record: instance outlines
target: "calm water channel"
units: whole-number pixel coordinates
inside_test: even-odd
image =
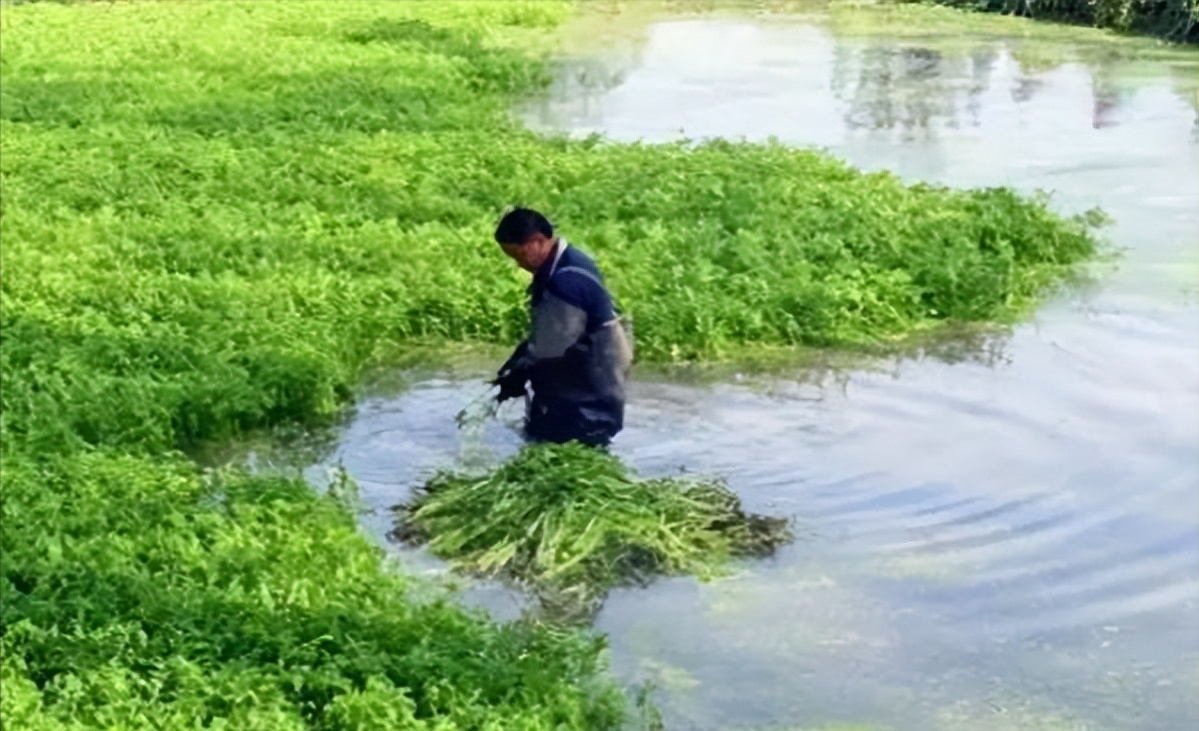
[[[656,378],[638,381],[615,452],[644,474],[688,471],[725,475],[753,510],[794,516],[801,538],[777,557],[715,584],[678,579],[612,594],[595,623],[611,640],[614,669],[631,683],[652,680],[669,729],[806,729],[836,723],[909,731],[952,729],[1178,731],[1199,728],[1199,145],[1195,99],[1199,67],[1192,59],[1122,60],[1074,38],[1036,41],[951,29],[890,35],[875,28],[847,29],[827,18],[660,18],[565,63],[554,94],[519,111],[535,126],[649,141],[718,136],[821,146],[859,166],[957,186],[1007,185],[1052,191],[1056,207],[1069,213],[1100,205],[1118,220],[1107,235],[1127,251],[1117,270],[1048,302],[1029,323],[963,357],[908,357],[842,372],[755,383],[692,385]],[[498,423],[477,439],[459,433],[452,416],[482,390],[479,372],[413,374],[401,395],[367,399],[322,465],[344,463],[377,513],[366,524],[381,537],[389,527],[386,511],[433,469],[467,458],[499,459],[517,449],[516,435]],[[466,594],[502,617],[520,611],[522,598],[499,587],[482,586]],[[405,563],[435,572],[441,565],[418,552],[403,551]]]

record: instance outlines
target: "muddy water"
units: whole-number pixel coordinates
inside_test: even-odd
[[[685,470],[725,475],[754,510],[794,516],[801,539],[774,558],[712,585],[681,578],[611,595],[595,625],[610,636],[615,670],[631,682],[651,680],[670,729],[819,728],[828,723],[895,729],[1100,729],[1178,731],[1199,727],[1199,154],[1194,99],[1199,66],[1184,60],[1126,61],[1077,41],[1032,41],[937,30],[918,36],[844,32],[827,20],[713,18],[656,20],[627,42],[567,64],[554,95],[522,110],[532,124],[627,139],[742,137],[823,146],[861,167],[961,186],[1001,184],[1049,190],[1063,212],[1102,206],[1118,220],[1108,235],[1127,250],[1118,270],[1049,301],[1033,320],[966,358],[911,357],[823,376],[808,373],[751,385],[734,380],[701,386],[650,378],[636,383],[617,453],[645,474]],[[473,436],[458,433],[452,416],[482,390],[478,377],[428,373],[398,396],[367,399],[326,463],[340,460],[360,482],[368,504],[381,509],[401,500],[430,469],[466,460],[497,459],[516,449],[517,437],[501,423]],[[498,587],[479,586],[466,596],[504,617],[520,611],[521,598]],[[437,571],[437,561],[405,551],[412,565]],[[382,536],[389,524],[382,511],[368,525]]]

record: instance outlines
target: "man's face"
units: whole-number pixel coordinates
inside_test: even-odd
[[[554,248],[554,240],[538,232],[521,245],[501,244],[504,253],[514,260],[521,268],[529,272],[535,272],[549,257],[552,253]]]

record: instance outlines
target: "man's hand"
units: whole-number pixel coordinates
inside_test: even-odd
[[[526,395],[525,385],[529,379],[528,371],[525,363],[528,352],[528,342],[524,341],[518,345],[514,352],[500,368],[496,378],[491,383],[500,387],[500,392],[496,399],[500,402]]]
[[[515,368],[501,373],[492,383],[500,387],[500,392],[496,398],[500,402],[515,398],[526,396],[526,384],[528,380],[528,375],[526,370],[522,368]]]

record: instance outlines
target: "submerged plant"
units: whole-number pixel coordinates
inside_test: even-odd
[[[594,608],[612,586],[646,583],[656,575],[691,574],[707,577],[720,573],[734,556],[766,556],[793,537],[786,520],[745,513],[737,496],[718,480],[638,479],[613,455],[573,443],[565,445],[532,445],[487,475],[442,471],[425,484],[411,502],[396,507],[399,518],[393,537],[409,543],[422,544],[463,571],[509,579],[529,586],[543,598],[575,610]]]

